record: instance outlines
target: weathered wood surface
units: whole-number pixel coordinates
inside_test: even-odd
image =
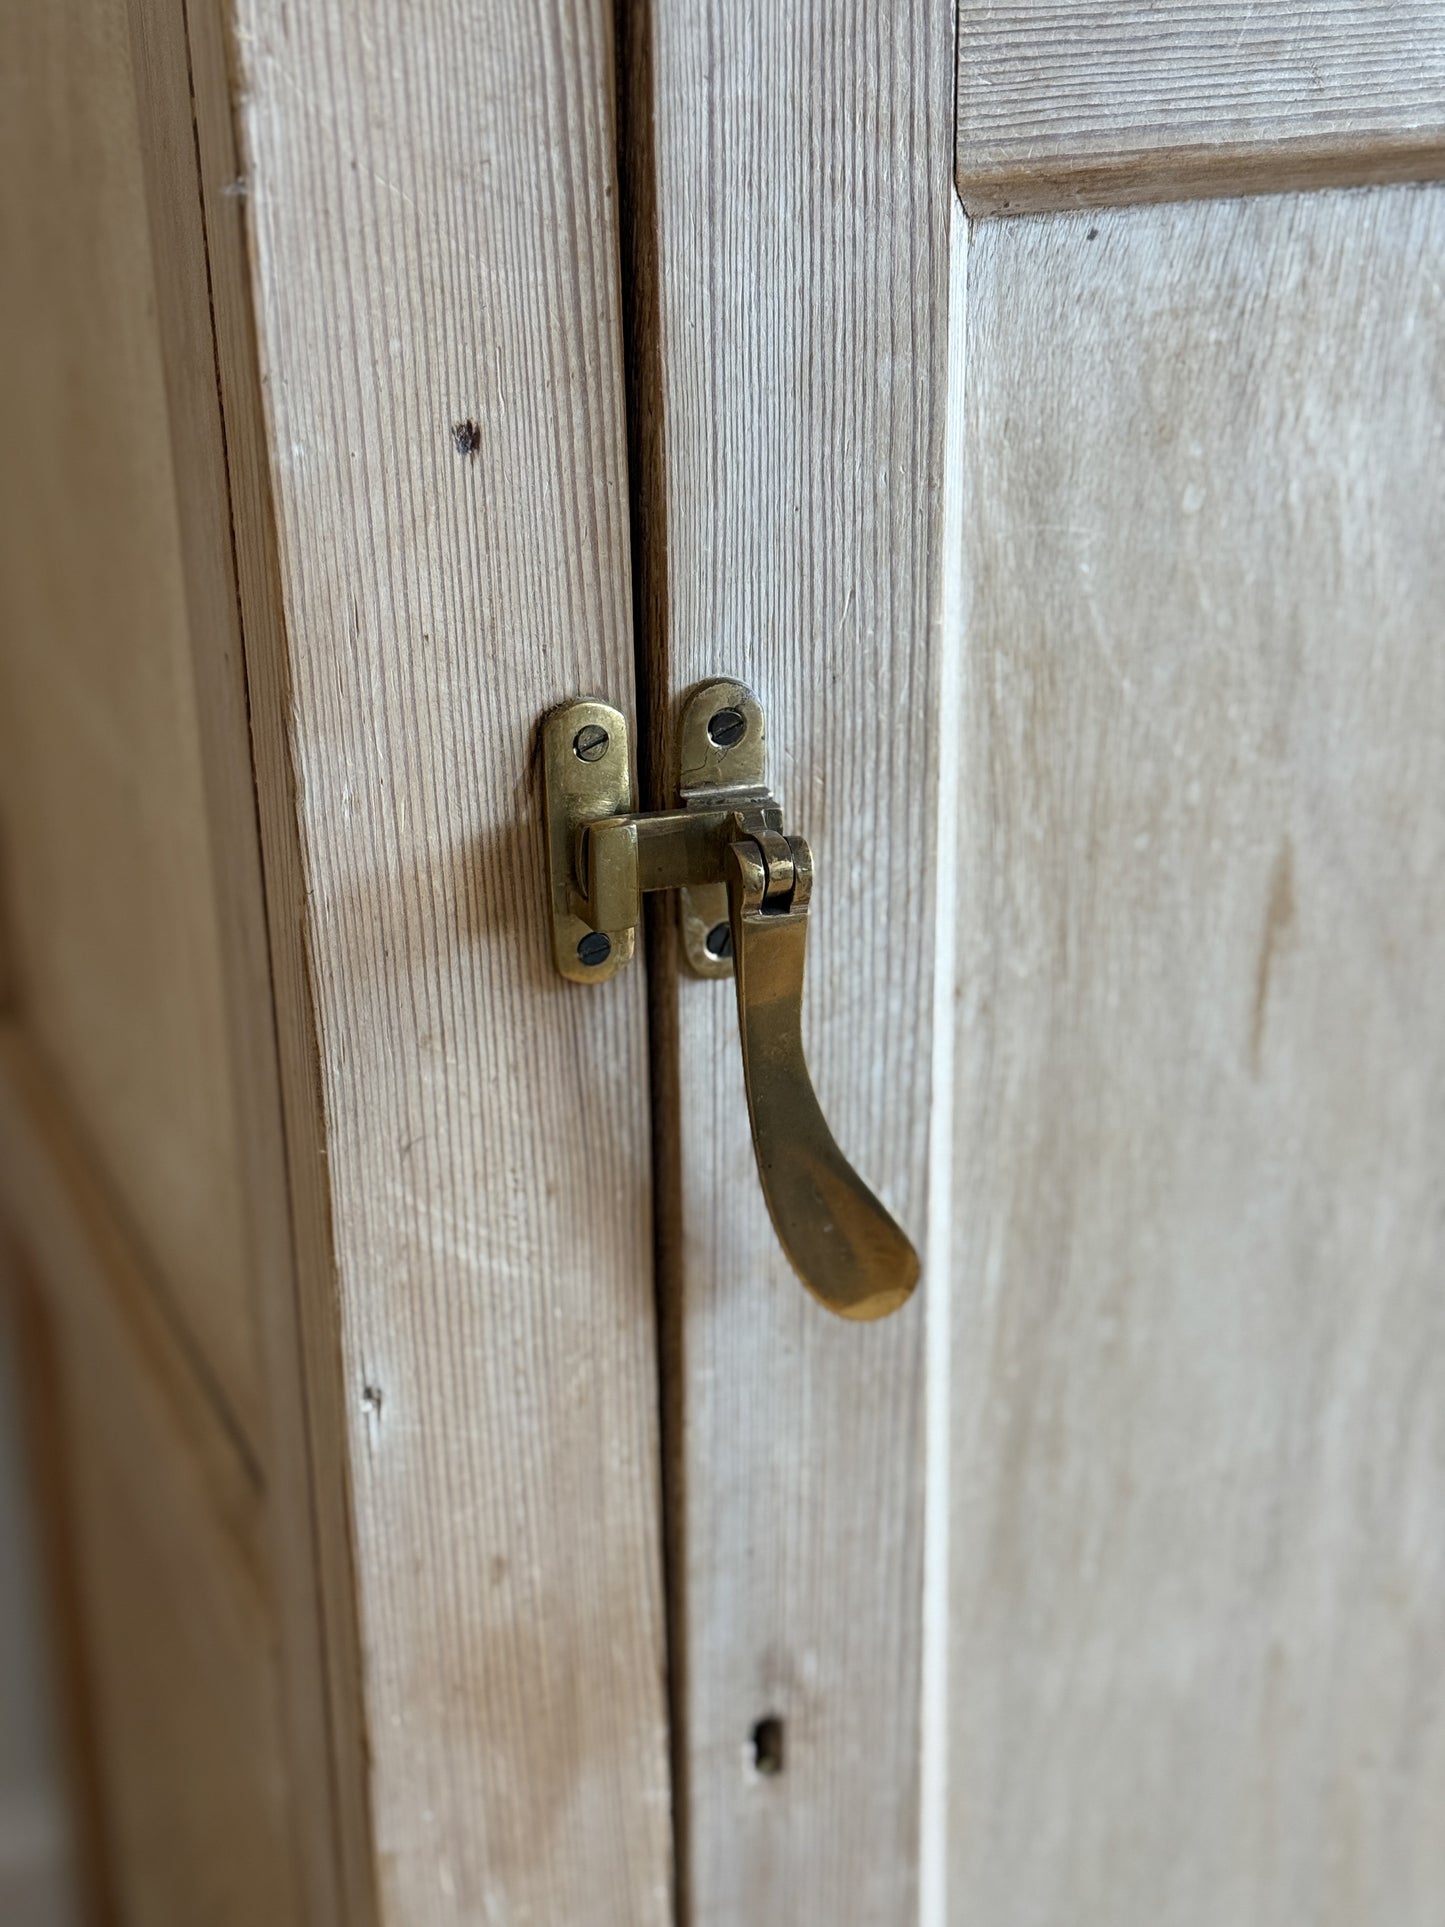
[[[967,210],[976,215],[1436,177],[1445,172],[1445,4],[1440,0],[1276,0],[1262,7],[1243,0],[963,0],[958,15],[957,183]]]
[[[789,827],[809,837],[817,859],[805,1024],[809,1066],[838,1141],[920,1242],[926,1209],[940,503],[946,316],[952,21],[948,7],[892,8],[864,0],[841,9],[661,5],[632,15],[626,48],[628,246],[639,568],[659,783],[681,693],[710,675],[739,676],[760,694]],[[875,1328],[843,1325],[808,1298],[778,1251],[752,1164],[731,985],[672,979],[665,958],[656,1029],[664,1053],[659,1140],[675,1414],[670,1443],[680,1820],[690,1922],[907,1920],[917,1867],[924,1303]],[[783,1771],[761,1774],[751,1764],[752,1729],[770,1716],[783,1724]]]
[[[261,667],[288,731],[300,832],[299,906],[312,983],[339,1308],[375,1847],[385,1921],[662,1921],[669,1916],[670,1865],[644,980],[636,970],[595,993],[561,984],[550,965],[533,730],[543,710],[582,691],[633,704],[611,102],[613,52],[605,9],[439,4],[405,13],[335,1],[301,10],[241,0],[236,14],[242,169],[233,196],[251,226],[259,355],[278,526],[285,662]],[[288,1077],[305,1082],[304,1038],[287,1043]]]
[[[1285,1920],[1429,1927],[1444,1889],[1445,1314],[1441,1147],[1445,1140],[1445,552],[1440,537],[1445,327],[1437,262],[1445,246],[1445,193],[1401,189],[983,224],[972,247],[968,288],[952,1387],[948,1918],[1005,1927],[1067,1919],[1141,1927],[1272,1927]]]

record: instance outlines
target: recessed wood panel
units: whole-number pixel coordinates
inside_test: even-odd
[[[957,184],[972,216],[1432,177],[1445,173],[1445,7],[1440,0],[1278,0],[1262,7],[1243,0],[964,0],[958,15]]]
[[[1445,251],[1445,192],[1396,189],[983,224],[969,258],[962,504],[959,917],[950,1478],[948,1918],[1007,1927],[1065,1919],[1160,1927],[1315,1920],[1341,1927],[1431,1927],[1444,1883],[1445,1729],[1437,1683],[1445,1663],[1445,1239],[1440,1148],[1445,1141],[1445,569],[1437,486],[1445,453],[1445,305],[1430,264]]]

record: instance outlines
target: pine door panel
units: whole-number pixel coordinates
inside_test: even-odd
[[[1439,1914],[1445,1729],[1435,1685],[1445,1660],[1445,1393],[1440,1146],[1445,1130],[1445,672],[1438,643],[1445,559],[1438,535],[1445,359],[1437,262],[1445,245],[1445,194],[1405,188],[981,223],[969,254],[961,452],[950,472],[961,552],[955,1111],[949,1304],[947,1917],[1012,1927],[1055,1918],[1168,1927],[1320,1921],[1424,1927]]]

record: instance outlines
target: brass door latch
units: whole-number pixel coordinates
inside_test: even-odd
[[[561,975],[576,982],[602,982],[632,958],[644,892],[678,890],[684,953],[696,974],[735,979],[749,1120],[762,1188],[782,1248],[805,1285],[827,1308],[849,1319],[876,1320],[905,1303],[917,1283],[920,1262],[910,1241],[841,1153],[819,1107],[803,1056],[801,1014],[812,860],[807,843],[782,831],[782,807],[767,787],[765,717],[753,693],[735,682],[715,681],[696,690],[683,709],[679,738],[679,808],[651,813],[634,813],[626,721],[616,709],[597,701],[576,701],[549,714],[542,730],[554,958]]]

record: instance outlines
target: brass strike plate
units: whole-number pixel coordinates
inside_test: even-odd
[[[551,712],[543,724],[544,803],[551,898],[554,959],[561,976],[576,982],[597,983],[608,979],[633,958],[635,943],[634,930],[595,932],[577,913],[573,870],[578,832],[585,823],[630,811],[633,807],[631,765],[626,721],[619,711],[597,700],[581,700]]]
[[[733,974],[732,942],[726,884],[711,884],[683,889],[679,894],[679,929],[684,960],[692,975],[702,978],[728,978]]]
[[[703,797],[721,800],[730,792],[761,792],[766,788],[767,760],[765,713],[748,687],[731,680],[714,680],[697,687],[685,702],[679,725],[679,788],[684,803]],[[679,930],[684,960],[692,975],[703,978],[729,978],[733,975],[732,946],[727,889],[723,882],[683,888],[679,893]],[[736,717],[739,722],[721,732],[732,741],[714,742],[708,726],[716,717]]]

